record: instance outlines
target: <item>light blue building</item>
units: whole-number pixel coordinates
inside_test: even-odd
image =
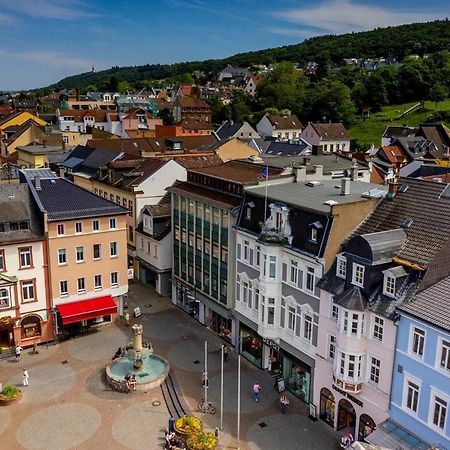
[[[390,416],[392,424],[396,424],[412,433],[429,445],[425,448],[443,448],[450,450],[450,286],[450,276],[415,295],[412,301],[404,304],[398,309],[399,315],[397,341],[391,396]],[[418,445],[409,448],[424,448]]]

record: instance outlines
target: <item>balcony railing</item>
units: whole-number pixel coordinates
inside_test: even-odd
[[[263,227],[260,234],[260,239],[266,242],[283,243],[288,243],[288,240],[281,229],[275,228]]]
[[[362,382],[348,381],[347,382],[346,377],[345,377],[339,373],[337,375],[336,372],[333,376],[334,381],[336,386],[345,391],[345,392],[354,393],[360,393],[362,389]]]

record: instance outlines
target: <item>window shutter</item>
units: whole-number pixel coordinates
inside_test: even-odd
[[[303,288],[303,270],[298,269],[298,274],[297,285],[300,290],[301,289]]]
[[[254,253],[253,249],[250,249],[249,258],[249,264],[252,265],[253,265],[253,257]]]
[[[241,244],[238,244],[237,247],[237,259],[240,260],[241,258]]]
[[[287,281],[287,264],[283,263],[282,268],[282,281]]]

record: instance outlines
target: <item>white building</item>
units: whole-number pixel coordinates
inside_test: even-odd
[[[303,126],[296,115],[277,115],[266,113],[256,126],[257,131],[261,136],[277,138],[282,141],[298,140],[302,132]]]

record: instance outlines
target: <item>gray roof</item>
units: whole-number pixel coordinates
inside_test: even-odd
[[[411,301],[405,303],[401,306],[398,309],[432,324],[440,327],[450,332],[450,276],[438,282],[429,288],[422,291],[414,296]]]
[[[340,204],[351,203],[361,201],[364,197],[371,198],[371,190],[387,193],[387,188],[379,185],[358,181],[350,181],[350,195],[340,195],[340,180],[322,180],[316,185],[311,185],[317,182],[297,183],[293,183],[274,185],[269,185],[267,189],[267,195],[271,200],[275,200],[283,202],[293,206],[301,207],[321,213],[328,213],[330,210],[330,206],[323,203],[330,200]],[[266,197],[266,187],[262,185],[255,187],[249,187],[245,189],[252,194],[261,197]]]
[[[392,199],[386,198],[367,218],[355,231],[352,235],[359,235],[401,228],[407,218],[412,221],[409,227],[404,228],[407,236],[406,243],[397,254],[397,257],[405,259],[426,269],[443,245],[448,241],[450,234],[450,198],[442,195],[446,188],[447,184],[408,178],[400,178],[400,189]]]
[[[274,167],[279,167],[283,168],[292,166],[297,167],[307,164],[307,172],[314,172],[314,165],[322,165],[324,173],[343,171],[348,170],[352,167],[352,159],[336,155],[322,155],[294,156],[270,156],[265,153],[260,155],[263,161],[254,161],[257,163],[267,165]],[[361,170],[368,170],[368,166],[357,163],[358,169]]]
[[[60,178],[51,170],[46,168],[42,168],[40,169],[21,169],[20,172],[22,176],[21,177],[21,181],[26,181],[26,179],[28,179],[32,180],[37,176],[41,178],[45,178],[48,179],[52,178],[56,179]]]
[[[360,288],[356,286],[352,286],[347,290],[339,294],[334,296],[335,303],[347,309],[351,310],[360,311],[364,311],[367,307],[368,302],[362,293]]]
[[[2,212],[0,216],[0,223],[17,222],[25,221],[29,223],[30,229],[24,230],[7,231],[0,233],[0,242],[2,243],[31,241],[43,239],[44,234],[34,207],[27,184],[22,183],[18,185],[0,185],[0,209]]]
[[[35,180],[28,180],[28,183],[41,204],[43,210],[47,212],[49,221],[69,220],[78,218],[95,217],[114,215],[127,214],[128,210],[117,205],[63,179],[44,179],[40,178],[41,189],[36,189]]]
[[[64,161],[62,165],[65,167],[70,168],[72,169],[81,164],[81,163],[85,160],[80,158],[74,157],[69,157]]]
[[[263,152],[261,157],[272,156],[296,156],[304,154],[306,152],[311,151],[311,145],[302,139],[301,139],[296,143],[283,142],[275,141],[271,141],[268,146]]]
[[[62,145],[50,146],[43,147],[42,145],[29,145],[25,146],[21,146],[16,149],[21,150],[23,150],[33,154],[43,154],[50,153],[59,152],[63,153],[64,152],[68,153],[68,150],[63,150]]]
[[[239,122],[225,121],[215,132],[219,139],[221,140],[234,136],[244,124],[243,122]]]
[[[359,237],[367,242],[372,252],[372,260],[374,264],[383,264],[391,261],[393,256],[402,248],[406,241],[407,237],[404,229],[400,228],[401,229],[388,230],[380,232],[362,235]]]

